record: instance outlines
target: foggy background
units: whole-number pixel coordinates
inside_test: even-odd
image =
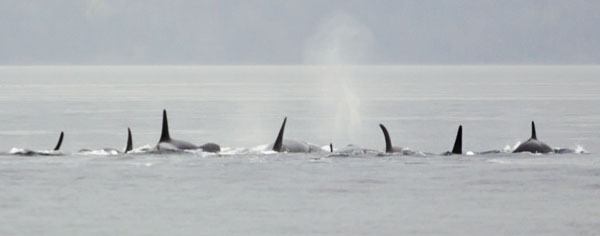
[[[357,1],[342,0],[322,1],[252,1],[242,0],[220,1],[186,0],[159,1],[75,0],[0,0],[0,64],[8,65],[65,64],[597,64],[600,60],[600,1],[533,1],[460,0],[444,1]]]

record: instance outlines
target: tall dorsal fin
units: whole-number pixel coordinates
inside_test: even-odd
[[[333,145],[334,144],[330,143],[329,148],[330,148],[330,152],[333,153]]]
[[[128,132],[127,143],[124,153],[127,153],[133,149],[132,136],[130,128],[128,128]]]
[[[458,129],[455,141],[454,146],[452,150],[452,154],[462,154],[462,125],[460,125]]]
[[[171,140],[169,133],[169,128],[168,126],[167,113],[165,108],[163,111],[163,116],[162,127],[161,136],[159,142],[167,142]]]
[[[384,135],[386,145],[385,149],[386,153],[391,153],[393,152],[392,143],[388,132],[386,128],[383,124],[381,124],[379,125]]]
[[[273,146],[273,148],[272,150],[277,152],[281,152],[283,147],[283,139],[285,127],[287,121],[287,117],[285,117],[280,129],[277,137]]]
[[[531,123],[531,139],[533,139],[537,140],[536,130],[535,128],[535,124],[533,120]]]
[[[60,148],[61,147],[64,136],[64,132],[61,131],[58,142],[57,143],[54,149],[54,151],[58,151]]]

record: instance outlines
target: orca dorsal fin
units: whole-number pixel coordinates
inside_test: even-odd
[[[531,139],[533,139],[537,140],[536,130],[535,128],[535,124],[533,120],[531,123]]]
[[[454,146],[452,150],[452,154],[462,154],[462,125],[460,125],[458,129],[455,141]]]
[[[124,153],[127,153],[133,149],[132,136],[130,128],[128,128],[128,134],[126,147]]]
[[[59,147],[61,147],[64,136],[64,132],[61,131],[58,141],[54,149],[52,150],[57,151],[61,148]]]
[[[391,153],[393,152],[392,143],[388,132],[386,128],[383,124],[381,124],[379,125],[384,135],[386,147],[385,148],[386,153]]]
[[[281,152],[283,147],[283,139],[285,127],[287,121],[287,117],[285,117],[282,124],[277,137],[273,146],[273,148],[272,150],[277,152]]]
[[[331,143],[329,144],[330,152],[333,153],[333,144]]]
[[[163,109],[163,114],[162,127],[161,136],[159,142],[167,142],[171,140],[169,132],[168,122],[167,118],[167,114],[166,109]]]

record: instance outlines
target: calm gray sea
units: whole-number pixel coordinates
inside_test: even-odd
[[[0,67],[0,153],[0,205],[0,235],[391,235],[410,234],[433,235],[596,235],[600,230],[600,122],[600,67],[595,66],[77,66]],[[334,158],[326,154],[274,154],[256,151],[273,142],[284,116],[288,117],[286,136],[323,146],[333,143],[337,149],[350,144],[383,151],[384,142],[378,123],[386,124],[395,145],[430,153],[440,153],[451,149],[458,124],[464,126],[464,151],[509,150],[530,136],[530,122],[535,119],[538,138],[555,147],[571,148],[588,154],[545,155],[509,154],[451,156],[423,155],[412,156],[368,154]],[[125,148],[127,126],[132,128],[134,147],[154,146],[159,139],[162,109],[168,109],[172,137],[198,143],[217,142],[225,149],[222,154],[190,153],[175,155],[84,155],[76,153],[80,149]],[[9,153],[17,149],[49,150],[54,146],[60,131],[64,131],[63,156],[16,156]]]

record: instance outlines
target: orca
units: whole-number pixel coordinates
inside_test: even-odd
[[[454,144],[452,151],[448,151],[443,155],[461,155],[463,154],[462,147],[462,125],[459,125],[459,126]]]
[[[62,130],[59,136],[59,139],[53,150],[53,151],[57,152],[55,151],[59,151],[63,141],[64,136],[64,132]]]
[[[61,148],[64,136],[64,132],[62,130],[61,132],[58,141],[53,150],[39,151],[27,149],[19,149],[13,148],[13,150],[11,150],[11,154],[27,156],[41,155],[45,156],[49,156],[62,155],[62,153],[60,153],[60,148]]]
[[[175,151],[192,150],[201,149],[205,152],[214,152],[212,153],[220,152],[220,145],[213,143],[207,143],[199,146],[186,141],[178,140],[171,138],[169,132],[167,114],[166,109],[163,109],[163,115],[162,128],[161,135],[159,141],[156,146],[157,151]]]
[[[545,154],[547,153],[554,152],[554,151],[551,147],[537,139],[535,124],[533,120],[531,123],[531,138],[526,141],[520,144],[513,152],[514,153],[528,152],[533,153],[541,153]]]
[[[392,145],[392,142],[389,133],[387,129],[383,124],[379,124],[379,126],[381,129],[383,133],[385,141],[385,152],[388,153],[401,153],[405,151],[406,150],[401,147],[397,147]]]
[[[306,142],[288,139],[284,139],[284,133],[287,120],[287,117],[285,117],[282,124],[275,141],[270,147],[270,149],[276,152],[302,153],[319,152],[323,151],[320,147]],[[332,144],[330,147],[332,148]]]
[[[111,154],[126,154],[134,149],[133,148],[132,136],[130,128],[128,128],[127,131],[127,141],[125,149],[122,151],[119,150],[114,148],[104,148],[100,150],[100,151]],[[80,152],[78,153],[90,153],[95,151],[96,150],[86,149],[82,149],[78,151]]]

